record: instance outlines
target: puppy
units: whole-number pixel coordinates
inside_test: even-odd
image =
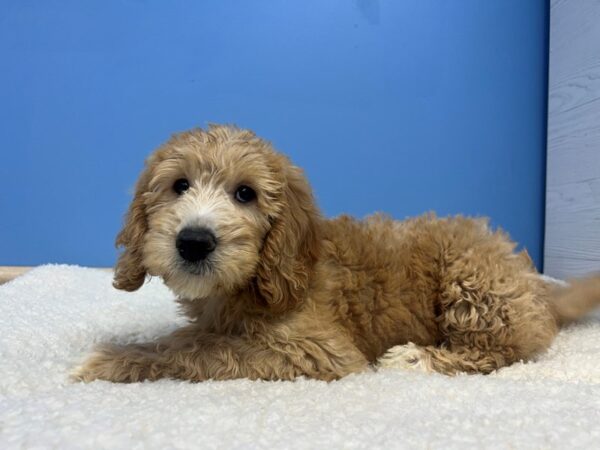
[[[536,272],[526,252],[514,253],[515,246],[502,231],[492,231],[485,220],[460,217],[440,218],[430,215],[399,222],[378,214],[361,221],[345,216],[330,220],[321,217],[302,171],[252,132],[229,126],[212,126],[205,130],[197,129],[176,135],[148,158],[116,245],[124,247],[115,269],[114,287],[129,291],[139,289],[148,274],[160,277],[175,294],[190,320],[189,325],[151,343],[100,346],[74,373],[75,379],[86,381],[98,379],[123,382],[172,378],[196,381],[243,378],[287,381],[302,376],[329,381],[373,367],[397,367],[444,373],[488,373],[518,361],[528,361],[549,347],[560,326],[590,311],[600,299],[600,277],[572,283],[570,288],[551,288]]]

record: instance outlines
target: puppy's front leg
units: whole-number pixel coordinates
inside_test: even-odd
[[[75,368],[71,374],[72,380],[88,382],[98,379],[116,382],[135,382],[147,379],[154,380],[168,376],[159,344],[153,343],[120,345],[105,344],[98,347],[86,360],[82,365]]]
[[[211,379],[222,380],[240,378],[275,380],[290,380],[302,375],[323,380],[333,380],[353,372],[364,370],[368,364],[365,358],[352,343],[337,336],[322,336],[312,339],[289,339],[278,341],[271,336],[251,337],[223,335],[204,333],[193,327],[185,327],[153,344],[136,344],[121,346],[107,346],[99,348],[73,375],[76,380],[89,381],[100,379],[118,382],[131,382],[164,378],[175,378],[196,381]]]

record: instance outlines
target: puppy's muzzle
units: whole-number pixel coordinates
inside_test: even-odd
[[[187,262],[196,263],[204,260],[210,253],[214,251],[217,245],[217,241],[215,236],[208,228],[183,228],[178,234],[176,240],[176,247],[180,256]]]

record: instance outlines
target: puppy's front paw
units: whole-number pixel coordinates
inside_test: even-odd
[[[76,381],[90,382],[96,380],[103,380],[117,382],[132,382],[141,381],[150,377],[152,374],[157,375],[154,365],[154,360],[153,355],[142,350],[141,346],[125,346],[121,347],[106,345],[96,349],[81,365],[73,369],[70,375],[71,380]]]
[[[89,355],[83,363],[72,370],[70,374],[70,379],[73,381],[77,381],[90,382],[99,379],[110,380],[111,368],[114,363],[114,359],[108,349],[104,348],[99,348]]]
[[[377,362],[377,368],[395,368],[422,371],[423,372],[432,372],[430,357],[425,350],[413,343],[407,343],[409,344],[395,346],[389,349]]]

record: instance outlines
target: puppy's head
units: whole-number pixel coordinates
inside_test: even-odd
[[[264,304],[277,311],[288,309],[301,301],[308,284],[310,272],[318,253],[318,215],[310,188],[300,169],[292,165],[286,157],[275,152],[268,143],[248,131],[226,126],[212,126],[206,131],[198,129],[177,135],[151,155],[137,183],[134,198],[127,213],[125,226],[118,236],[116,243],[124,248],[115,268],[114,287],[130,291],[136,290],[143,284],[146,273],[162,277],[167,285],[180,297],[191,299],[231,295],[241,290],[250,290]]]

